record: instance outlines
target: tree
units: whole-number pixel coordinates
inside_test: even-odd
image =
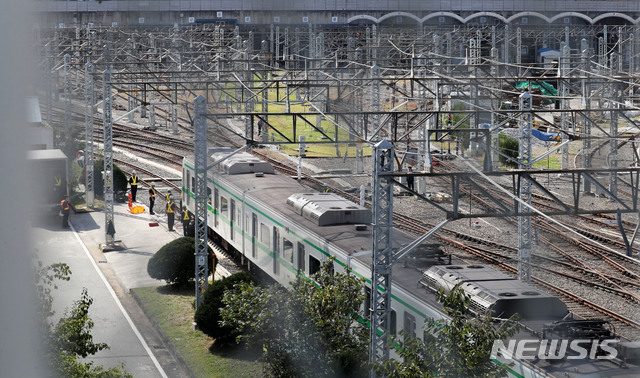
[[[354,320],[364,299],[363,290],[363,281],[350,273],[333,273],[333,258],[324,261],[318,273],[308,279],[299,276],[297,280],[291,283],[291,291],[277,285],[266,288],[259,287],[252,283],[241,283],[225,293],[223,300],[225,307],[221,309],[222,325],[236,328],[241,334],[238,339],[262,347],[266,375],[277,377],[316,377],[363,376],[367,374],[364,368],[367,358],[367,328]]]
[[[104,180],[103,176],[104,164],[104,159],[99,159],[94,161],[94,191],[96,196],[102,198],[104,195]],[[119,191],[127,191],[128,182],[127,178],[124,172],[118,166],[114,164],[113,169],[113,188],[114,192]]]
[[[492,362],[490,356],[494,340],[501,340],[514,335],[519,329],[516,314],[497,327],[489,314],[474,317],[470,311],[470,299],[460,288],[456,288],[447,295],[440,293],[438,297],[450,319],[437,321],[431,319],[425,327],[425,341],[401,333],[401,338],[392,340],[400,359],[384,361],[376,366],[377,371],[382,375],[390,377],[505,377],[510,365],[498,365]]]
[[[36,287],[39,299],[39,313],[45,341],[44,345],[47,365],[54,376],[65,377],[99,377],[103,378],[128,377],[134,377],[124,370],[124,365],[105,370],[101,365],[95,367],[93,362],[82,363],[78,358],[85,358],[109,347],[104,343],[94,343],[91,331],[94,325],[88,314],[93,299],[89,297],[87,289],[83,289],[80,299],[74,302],[73,308],[55,323],[51,320],[55,314],[52,309],[53,299],[52,291],[57,289],[56,280],[70,281],[71,272],[67,264],[61,263],[44,266],[40,261],[35,271]]]
[[[514,160],[508,160],[505,156],[501,155],[499,157],[499,161],[504,164],[510,167],[516,167],[519,165],[517,164],[519,153],[519,141],[506,135],[501,133],[498,137],[499,137],[499,149],[501,153],[509,157]]]
[[[147,271],[150,277],[164,280],[170,284],[187,284],[195,279],[195,239],[192,237],[182,237],[172,241],[160,248],[156,254],[148,261],[147,267]],[[208,246],[208,266],[209,272],[212,272],[216,258],[212,249]]]
[[[233,344],[239,335],[233,327],[227,326],[223,326],[220,324],[222,320],[220,313],[220,309],[224,306],[223,300],[224,292],[240,282],[256,282],[252,275],[246,272],[240,272],[216,281],[209,285],[204,295],[203,301],[197,309],[195,315],[195,321],[199,329],[207,335],[215,339],[216,346]]]

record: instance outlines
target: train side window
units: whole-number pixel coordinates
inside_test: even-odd
[[[187,180],[186,178],[187,187],[186,189],[191,192],[193,192],[194,184],[192,181],[190,173],[190,171],[186,170],[185,169],[186,176]],[[184,173],[183,175],[185,175]]]
[[[279,242],[280,238],[279,234],[280,234],[279,230],[275,225],[273,228],[273,273],[277,275],[279,275],[279,263],[278,259],[279,253]]]
[[[292,264],[293,264],[293,243],[285,238],[283,238],[283,260],[284,260]]]
[[[269,227],[265,225],[262,223],[260,223],[260,242],[268,248],[270,245],[270,232]]]
[[[404,315],[404,324],[403,329],[406,335],[405,337],[410,338],[415,338],[416,336],[415,332],[416,328],[416,321],[415,317],[411,314],[405,310]],[[407,341],[406,338],[405,341]]]
[[[210,187],[207,187],[207,200],[209,205],[211,205],[212,201],[212,192]]]
[[[391,310],[390,319],[390,324],[388,328],[389,328],[390,332],[391,335],[395,336],[397,332],[397,328],[396,319],[397,318],[395,310]]]
[[[303,272],[306,270],[306,263],[305,248],[304,244],[298,242],[297,247],[298,248],[297,255],[298,259],[297,266],[298,271]]]
[[[226,197],[220,196],[220,213],[226,217],[228,217],[228,201]]]
[[[320,261],[314,257],[310,255],[309,258],[309,275],[312,275],[316,273],[320,270]]]

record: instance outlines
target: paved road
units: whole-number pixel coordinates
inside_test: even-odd
[[[57,219],[34,225],[32,232],[33,245],[39,258],[46,264],[65,261],[70,267],[72,274],[70,282],[60,282],[55,295],[54,309],[61,316],[80,296],[84,286],[94,301],[89,313],[95,324],[93,332],[94,342],[104,342],[111,346],[109,350],[101,351],[90,359],[106,367],[117,366],[123,361],[126,365],[126,369],[137,377],[186,377],[190,375],[179,359],[174,356],[162,335],[154,329],[128,291],[132,288],[146,286],[156,286],[164,284],[149,277],[146,272],[147,260],[163,245],[180,236],[177,232],[170,233],[165,226],[149,227],[150,220],[162,222],[162,218],[152,218],[146,213],[133,215],[128,213],[125,205],[117,204],[115,211],[116,240],[121,240],[126,249],[102,253],[99,246],[104,240],[104,213],[98,212],[71,215],[72,230],[62,230]]]

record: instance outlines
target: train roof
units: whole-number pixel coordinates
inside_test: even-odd
[[[288,176],[278,174],[258,175],[249,173],[239,174],[228,174],[222,166],[218,165],[209,171],[209,175],[216,174],[246,196],[262,203],[274,213],[278,213],[287,218],[300,227],[316,235],[322,240],[333,245],[347,254],[352,262],[357,261],[365,267],[370,267],[372,260],[371,253],[373,236],[370,217],[367,222],[358,222],[354,224],[338,224],[319,226],[316,220],[304,216],[291,205],[287,205],[287,200],[291,198],[305,198],[309,200],[315,200],[316,205],[322,203],[316,199],[322,195],[314,189]],[[410,295],[424,302],[429,303],[435,308],[439,307],[434,293],[424,289],[417,289],[418,282],[422,276],[422,272],[430,267],[423,265],[419,268],[395,263],[392,273],[394,284],[405,291]],[[412,242],[415,238],[394,228],[392,248],[398,250]],[[343,205],[347,202],[370,213],[369,209],[364,208],[332,193],[327,199],[338,199]],[[437,259],[428,259],[430,264],[444,264],[444,261]],[[186,157],[184,162],[193,168],[193,159]],[[217,156],[212,156],[208,164],[215,162]],[[453,264],[463,264],[454,259]],[[317,247],[324,249],[327,245],[321,245]]]

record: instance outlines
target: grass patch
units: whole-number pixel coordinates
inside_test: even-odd
[[[534,164],[534,168],[549,169],[560,169],[561,167],[561,162],[559,158],[555,157],[548,157]]]
[[[262,365],[256,361],[258,356],[246,351],[243,347],[227,348],[220,350],[216,349],[211,338],[199,331],[193,329],[194,309],[192,305],[194,299],[193,286],[179,287],[167,285],[167,286],[138,288],[133,290],[139,297],[148,315],[157,322],[188,364],[196,377],[226,377],[230,376],[253,377],[258,377],[262,375]]]

